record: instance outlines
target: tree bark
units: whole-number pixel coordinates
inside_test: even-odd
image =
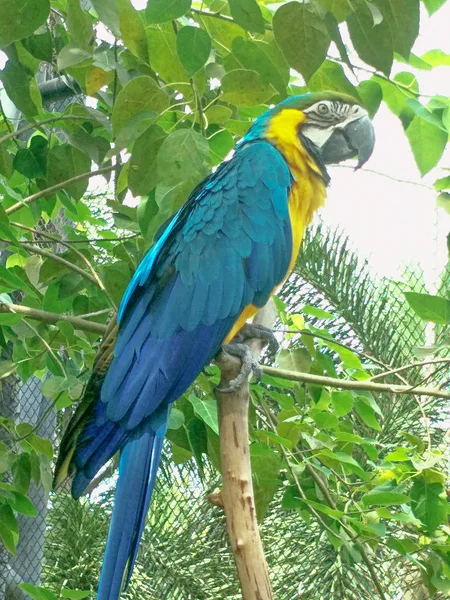
[[[239,577],[243,600],[273,600],[267,564],[262,547],[256,515],[250,458],[248,427],[248,415],[250,392],[248,384],[233,393],[222,393],[216,389],[218,404],[221,462],[223,486],[220,496],[215,503],[223,506],[226,517],[228,533]],[[225,354],[217,361],[221,370],[220,388],[228,387],[230,381],[236,377],[240,369],[240,360]],[[269,327],[273,325],[275,315],[272,302],[267,304],[255,317],[254,322]],[[263,341],[254,339],[248,342],[254,356],[258,358],[263,346]]]

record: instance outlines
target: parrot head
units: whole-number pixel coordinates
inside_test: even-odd
[[[295,127],[295,133],[309,152],[324,165],[335,164],[348,159],[358,157],[358,163],[356,168],[360,168],[370,157],[374,149],[375,137],[373,126],[367,111],[355,99],[350,96],[333,92],[319,92],[290,97],[269,110],[257,119],[243,140],[248,141],[261,137],[283,137],[293,132],[283,130]]]

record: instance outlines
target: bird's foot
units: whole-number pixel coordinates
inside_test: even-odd
[[[279,348],[279,344],[272,330],[264,326],[257,324],[246,323],[241,329],[235,337],[234,340],[239,343],[245,343],[246,340],[255,338],[264,341],[267,345],[270,354],[276,354]]]
[[[231,393],[235,392],[247,382],[251,373],[259,381],[262,376],[262,369],[258,362],[253,356],[249,347],[245,344],[237,342],[233,342],[222,346],[222,351],[232,356],[239,358],[242,362],[241,369],[237,377],[231,380],[228,387],[224,388],[215,388],[222,393]]]

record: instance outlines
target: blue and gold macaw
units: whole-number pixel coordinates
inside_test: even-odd
[[[195,189],[140,264],[125,293],[115,322],[111,323],[100,349],[84,398],[73,417],[63,438],[55,475],[56,484],[73,475],[72,496],[80,497],[94,476],[115,453],[120,451],[119,477],[98,592],[97,600],[117,600],[122,584],[130,579],[154,486],[171,404],[190,386],[204,366],[214,358],[223,344],[229,343],[286,278],[296,261],[305,228],[324,200],[326,187],[329,182],[326,165],[358,156],[358,167],[368,160],[374,148],[374,131],[367,113],[353,98],[329,92],[291,97],[260,116],[237,147],[233,157],[224,163]]]

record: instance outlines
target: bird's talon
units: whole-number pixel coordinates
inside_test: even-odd
[[[248,380],[250,375],[253,375],[258,382],[262,376],[262,369],[257,360],[253,356],[249,347],[241,343],[233,342],[233,343],[222,346],[222,351],[238,358],[242,361],[241,369],[237,377],[231,380],[227,388],[216,388],[217,391],[223,393],[231,393],[235,392],[243,386]]]
[[[246,340],[255,338],[266,342],[270,354],[276,354],[279,348],[279,344],[272,330],[264,326],[258,324],[246,323],[242,328],[234,339],[238,342],[245,343]]]

